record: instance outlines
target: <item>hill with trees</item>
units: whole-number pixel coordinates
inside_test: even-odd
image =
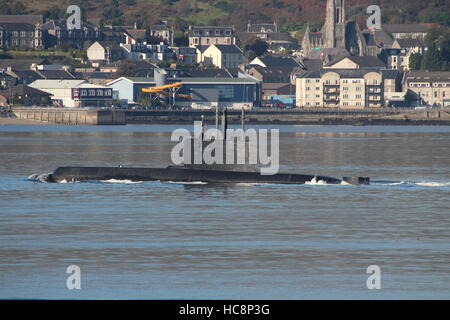
[[[139,27],[146,28],[165,19],[170,22],[179,30],[184,30],[189,24],[202,25],[233,25],[239,30],[244,30],[248,22],[258,23],[276,21],[281,30],[287,31],[300,30],[307,22],[314,28],[319,28],[323,23],[325,15],[326,0],[69,0],[0,0],[0,14],[42,14],[47,18],[56,19],[65,17],[65,10],[69,4],[76,4],[80,6],[86,19],[100,18],[104,24],[129,25],[136,23]],[[346,0],[347,19],[355,19],[364,26],[367,5],[376,4],[382,8],[382,19],[384,23],[399,23],[434,22],[450,27],[450,0],[399,0],[395,1],[387,0]]]

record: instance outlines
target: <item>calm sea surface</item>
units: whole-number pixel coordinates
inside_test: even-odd
[[[67,126],[0,126],[0,298],[79,299],[308,299],[313,298],[338,299],[450,298],[450,127],[323,127],[281,126],[281,171],[336,176],[371,176],[372,186],[320,185],[290,186],[266,185],[188,185],[151,182],[133,184],[124,182],[99,182],[48,184],[28,181],[29,175],[52,172],[57,166],[135,166],[164,167],[170,163],[170,134],[175,126],[73,127]],[[66,268],[73,263],[81,268],[81,290],[66,290]],[[378,264],[382,273],[382,290],[368,291],[366,268]]]

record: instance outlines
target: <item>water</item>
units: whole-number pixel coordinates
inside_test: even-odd
[[[163,167],[170,162],[170,133],[175,126],[78,127],[40,126],[0,126],[0,298],[127,299],[385,299],[450,298],[450,152],[450,127],[316,127],[286,126],[281,128],[281,153],[282,171],[337,176],[372,176],[372,186],[325,185],[315,184],[300,186],[256,185],[246,184],[217,186],[197,184],[188,185],[153,182],[129,183],[122,181],[52,184],[31,182],[26,178],[32,174],[50,172],[62,165],[150,166]],[[382,272],[382,291],[368,291],[366,268],[371,265],[379,265]],[[82,290],[66,290],[66,268],[73,264],[80,266]]]

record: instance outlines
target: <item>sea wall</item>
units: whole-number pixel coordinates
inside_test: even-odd
[[[315,125],[450,125],[450,110],[409,110],[395,109],[343,110],[304,109],[300,110],[253,110],[245,114],[246,124],[271,124],[276,125],[280,124]],[[209,125],[215,124],[215,111],[188,110],[184,111],[172,110],[107,110],[85,109],[41,108],[17,108],[12,110],[17,118],[22,119],[56,124],[75,125],[114,125],[137,124],[187,124],[201,120],[203,116]],[[229,123],[238,125],[242,120],[242,111],[230,111],[228,115]]]
[[[56,124],[71,125],[125,125],[125,115],[123,111],[80,109],[56,108],[16,108],[12,110],[14,114],[19,119],[36,121]]]

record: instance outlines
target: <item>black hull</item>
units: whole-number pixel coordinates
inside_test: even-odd
[[[194,182],[217,183],[253,183],[276,184],[304,184],[314,180],[319,181],[323,181],[328,184],[341,184],[343,180],[330,177],[309,175],[293,174],[279,174],[271,176],[266,176],[262,175],[258,172],[244,172],[224,171],[198,170],[170,167],[165,169],[149,168],[129,168],[97,167],[60,167],[54,173],[49,176],[48,182],[61,182],[65,181],[69,182],[88,181],[126,180],[135,181],[151,181],[174,182]]]

